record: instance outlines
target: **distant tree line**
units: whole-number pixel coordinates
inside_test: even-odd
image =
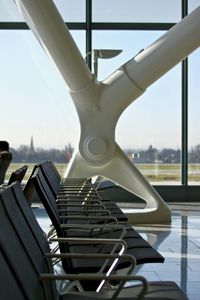
[[[148,149],[146,150],[142,150],[138,151],[134,150],[130,151],[130,149],[127,153],[130,158],[130,152],[131,154],[131,158],[134,163],[142,163],[146,164],[151,163],[168,163],[166,164],[180,163],[181,161],[181,149],[164,148],[161,150],[159,150],[150,145]],[[200,145],[195,145],[197,146],[192,147],[190,151],[188,153],[188,162],[191,163],[200,163]]]
[[[51,160],[56,163],[68,163],[72,156],[73,150],[74,150],[70,143],[65,148],[61,150],[52,148],[53,149],[48,149],[38,148],[34,150],[35,149],[28,147],[30,146],[22,145],[17,149],[10,148],[12,149],[10,149],[13,155],[13,157],[12,162],[19,163],[37,163],[48,160]]]
[[[23,145],[16,149],[10,148],[13,155],[13,159],[12,162],[19,163],[29,162],[30,163],[38,163],[47,160],[51,160],[57,163],[68,163],[72,156],[74,150],[70,143],[61,150],[52,148],[47,150],[46,149],[38,148],[35,150],[29,146]],[[164,163],[168,164],[179,163],[181,162],[181,149],[163,148],[161,151],[151,145],[145,150],[140,150],[140,151],[132,149],[124,150],[128,157],[135,163],[142,163],[146,164],[151,163]],[[192,147],[188,154],[188,163],[200,163],[200,145],[195,145],[197,146]]]

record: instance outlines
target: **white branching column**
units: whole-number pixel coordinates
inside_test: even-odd
[[[129,216],[129,222],[140,223],[170,222],[171,214],[167,205],[144,177],[125,155],[115,141],[115,129],[119,118],[123,111],[151,85],[159,78],[194,50],[200,46],[200,7],[199,7],[146,49],[113,73],[110,77],[100,83],[89,70],[66,26],[55,6],[51,0],[15,0],[21,10],[28,24],[33,31],[48,54],[52,58],[67,84],[79,117],[81,128],[81,134],[79,144],[67,169],[66,176],[79,177],[90,177],[98,175],[106,177],[143,199],[146,203],[146,208],[139,210],[134,210]]]

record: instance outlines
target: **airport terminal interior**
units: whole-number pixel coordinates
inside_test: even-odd
[[[88,228],[77,236],[85,238],[90,226],[101,226],[100,237],[116,238],[117,230],[123,228],[120,238],[126,249],[119,253],[119,246],[107,246],[105,253],[123,255],[127,253],[133,255],[136,264],[130,274],[136,276],[143,276],[149,283],[149,290],[143,294],[137,292],[133,276],[126,282],[121,294],[111,297],[111,292],[121,289],[120,278],[107,283],[102,280],[100,285],[94,289],[81,279],[82,288],[75,282],[72,288],[67,284],[75,279],[68,279],[66,286],[57,281],[57,289],[67,296],[50,296],[45,280],[44,296],[40,299],[80,300],[105,299],[175,299],[200,300],[200,139],[199,135],[200,121],[200,71],[200,0],[33,0],[0,0],[1,79],[0,155],[0,219],[4,220],[5,215],[9,217],[7,234],[16,234],[16,253],[22,249],[38,273],[40,265],[33,262],[31,246],[26,246],[17,224],[26,222],[28,227],[35,226],[31,216],[22,220],[27,203],[47,237],[72,238],[72,233],[63,233],[62,224],[79,226],[82,221],[72,222],[81,216]],[[11,291],[19,293],[19,300],[29,299],[26,294],[29,287],[23,289],[23,277],[9,261],[8,266],[2,262],[2,272],[10,276]],[[112,271],[119,263],[117,257],[113,263],[113,268],[106,266],[101,268],[107,276],[128,274],[127,267]],[[1,255],[7,263],[10,258],[5,249],[11,245],[6,239],[1,225],[0,242],[2,250]],[[15,199],[21,213],[14,214],[4,202],[10,198]],[[10,300],[6,295],[9,286],[2,281],[0,292],[0,300]],[[66,267],[62,260],[54,268],[55,275],[66,273]],[[76,261],[68,263],[75,276],[82,270]],[[163,291],[150,292],[152,282],[163,283]],[[30,229],[30,240],[42,240],[37,229]],[[114,236],[101,228],[115,224]],[[168,282],[176,283],[174,295],[168,286]],[[71,240],[65,251],[76,249]],[[21,198],[28,200],[25,207],[17,202]],[[96,229],[90,229],[89,237],[97,236]],[[91,262],[85,272],[96,267]],[[63,253],[61,242],[59,242],[58,253]],[[9,162],[5,156],[5,152],[10,152]],[[38,288],[38,295],[43,295],[43,291]],[[103,245],[98,253],[103,254]],[[86,249],[81,245],[82,254]],[[31,300],[35,300],[33,291]]]

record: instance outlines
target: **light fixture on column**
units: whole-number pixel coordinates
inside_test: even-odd
[[[122,50],[114,49],[94,49],[92,50],[93,62],[93,68],[95,76],[97,77],[98,73],[98,60],[99,58],[103,59],[107,59],[112,58],[118,55],[122,52]]]

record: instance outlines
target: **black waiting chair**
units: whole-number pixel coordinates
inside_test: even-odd
[[[94,185],[85,178],[63,178],[62,180],[55,166],[52,161],[47,161],[38,165],[38,166],[42,171],[45,178],[54,196],[60,199],[64,196],[64,198],[69,197],[74,200],[78,200],[87,198],[90,199],[97,200],[99,199],[105,207],[105,209],[109,210],[112,216],[116,217],[120,222],[125,222],[129,219],[127,217],[116,203],[106,198],[102,198],[97,191],[94,186]]]
[[[23,166],[12,172],[7,184],[8,185],[12,184],[13,182],[18,181],[20,183],[21,183],[25,175],[28,168],[28,165],[23,165]]]
[[[137,264],[158,262],[161,263],[165,260],[158,252],[133,229],[131,225],[127,224],[118,224],[115,218],[108,216],[89,216],[85,215],[81,216],[79,214],[75,215],[71,214],[67,215],[67,210],[60,215],[58,206],[52,193],[39,167],[37,168],[34,173],[30,182],[34,187],[49,216],[56,231],[57,236],[61,238],[64,237],[83,237],[87,238],[91,237],[106,238],[121,238],[126,242],[127,246],[126,253],[133,255],[136,259]],[[83,262],[78,262],[74,259],[71,265],[72,269],[71,272],[81,272],[90,267],[93,271],[98,271],[99,267],[96,261],[95,265],[91,260],[90,265]],[[61,253],[68,252],[76,252],[81,250],[85,254],[88,250],[88,245],[78,245],[74,244],[70,245],[65,245],[61,243],[60,246]],[[96,253],[100,251],[103,251],[102,246],[92,245],[90,247],[90,252]],[[125,268],[128,264],[124,262],[120,264],[120,268]],[[89,225],[96,227],[96,230],[89,230]],[[88,230],[82,230],[84,225],[85,229],[88,225]],[[123,230],[125,230],[125,233],[122,237]],[[101,230],[97,229],[98,224]],[[110,247],[106,246],[110,250]]]
[[[48,245],[42,232],[37,222],[35,221],[30,208],[21,190],[19,183],[14,183],[12,186],[0,192],[0,266],[1,270],[0,291],[0,299],[5,300],[12,299],[23,300],[27,299],[32,300],[40,299],[41,300],[68,300],[118,299],[125,300],[132,299],[187,300],[186,296],[176,284],[172,282],[147,282],[144,277],[131,275],[87,274],[54,274],[51,260],[51,256],[48,250]],[[80,283],[83,279],[91,282],[98,281],[102,283],[98,291],[86,292],[80,289]],[[55,282],[56,278],[58,280],[68,280],[67,284],[68,288],[66,294],[58,294]],[[125,288],[121,288],[127,280],[136,281],[143,281],[139,284]],[[118,283],[115,288],[112,287],[104,289],[104,284],[109,281]],[[120,255],[116,256],[115,258],[120,259]]]

